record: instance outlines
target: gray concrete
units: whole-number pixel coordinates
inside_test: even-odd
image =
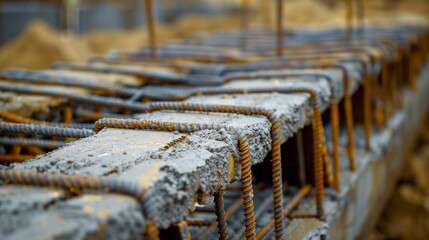
[[[211,201],[211,196],[217,189],[222,189],[240,176],[239,159],[237,142],[238,138],[235,132],[207,130],[189,134],[170,133],[139,130],[107,129],[94,136],[74,142],[65,147],[24,163],[13,165],[14,169],[35,169],[39,172],[58,172],[69,174],[91,175],[95,176],[118,175],[119,178],[137,182],[148,188],[149,203],[145,205],[146,218],[153,220],[158,227],[165,228],[176,222],[182,220],[193,207],[195,202],[205,204]],[[310,122],[311,114],[308,94],[274,94],[260,94],[196,97],[191,98],[186,101],[193,102],[215,104],[229,104],[243,106],[256,106],[274,110],[281,116],[283,142],[298,129]],[[253,164],[261,162],[270,150],[269,122],[266,118],[227,114],[190,114],[166,112],[157,112],[140,115],[143,119],[154,120],[222,124],[234,127],[246,133],[249,139]],[[325,108],[328,106],[330,92],[327,82],[323,80],[316,82],[310,79],[283,81],[273,80],[267,81],[239,81],[239,85],[248,87],[291,86],[310,86],[318,90]],[[182,137],[186,140],[166,150],[162,150],[168,143]],[[236,88],[238,83],[231,82],[224,87]]]
[[[57,201],[60,197],[63,198],[63,192],[60,190],[54,190],[46,188],[7,186],[1,188],[2,194],[7,189],[8,193],[12,193],[14,197],[10,198],[10,194],[1,199],[13,200],[13,203],[6,201],[7,208],[0,209],[0,239],[50,239],[54,238],[69,239],[102,238],[111,239],[124,239],[139,238],[143,235],[145,228],[144,220],[142,215],[140,206],[135,199],[127,196],[112,194],[86,194],[80,197],[61,202]]]

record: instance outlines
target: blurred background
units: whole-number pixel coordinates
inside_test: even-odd
[[[61,1],[49,0],[8,0],[0,0],[0,68],[17,67],[36,69],[48,68],[53,61],[83,61],[92,55],[104,54],[113,49],[135,49],[144,46],[146,42],[144,0],[124,0],[120,1],[108,0],[65,0]],[[274,26],[274,0],[263,1],[257,0],[155,0],[154,4],[154,15],[157,23],[156,36],[158,44],[180,38],[200,32],[229,28],[236,28],[240,26],[240,13],[243,2],[247,3],[250,14],[250,24],[259,25]],[[306,27],[344,26],[345,7],[344,1],[328,0],[285,0],[284,25],[290,29]],[[384,24],[389,16],[388,24],[392,23],[391,16],[398,23],[422,23],[429,19],[429,0],[363,0],[365,24]]]

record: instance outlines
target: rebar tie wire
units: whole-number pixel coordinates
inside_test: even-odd
[[[188,123],[163,122],[161,121],[152,121],[141,119],[121,119],[105,118],[97,121],[94,125],[93,131],[98,132],[106,127],[111,128],[134,129],[145,129],[161,131],[176,131],[189,133],[208,129],[217,130],[223,129],[235,132],[239,135],[240,159],[241,172],[242,190],[242,195],[245,219],[246,233],[249,239],[254,239],[255,233],[254,207],[253,202],[253,191],[251,167],[251,163],[250,150],[248,144],[248,139],[245,134],[238,132],[238,130],[232,127],[223,125]],[[226,224],[225,213],[221,211],[225,208],[217,205],[218,228],[220,236],[226,236]],[[156,213],[148,212],[149,216],[156,215]],[[221,199],[218,199],[217,203],[222,203]],[[217,196],[218,198],[224,197],[223,196]]]

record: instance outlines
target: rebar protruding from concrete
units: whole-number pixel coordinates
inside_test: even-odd
[[[283,198],[282,175],[280,144],[281,146],[280,137],[280,125],[278,117],[274,111],[256,107],[207,104],[197,104],[182,102],[156,102],[149,105],[148,112],[163,110],[177,110],[202,112],[225,113],[231,113],[245,115],[261,115],[267,117],[271,123],[271,127],[272,147],[271,151],[272,161],[272,175],[274,211],[274,216],[276,224],[276,237],[283,238],[285,229],[284,226],[284,217],[282,213]],[[250,239],[254,237],[254,216],[253,205],[251,213],[250,210],[246,212],[246,207],[245,209],[245,213],[253,215],[245,217],[253,220],[251,224],[246,221],[248,229],[246,229],[246,237]],[[244,203],[246,203],[245,195],[243,196]]]
[[[115,128],[136,129],[147,129],[163,131],[193,132],[208,129],[218,130],[223,129],[231,130],[236,132],[235,128],[222,125],[188,123],[163,122],[159,121],[152,121],[140,119],[109,119],[105,118],[98,121],[94,124],[93,132],[98,132],[105,127]],[[253,201],[253,189],[251,173],[251,160],[250,156],[247,136],[240,133],[239,134],[240,159],[242,187],[242,195],[245,219],[246,233],[249,239],[253,239],[255,234],[254,210]]]
[[[332,154],[334,169],[334,178],[332,175],[329,156],[327,148],[325,144],[325,140],[323,140],[323,157],[326,171],[325,172],[325,176],[328,186],[334,185],[334,188],[338,191],[340,191],[340,185],[339,181],[340,177],[339,157],[339,115],[337,99],[338,97],[335,81],[329,74],[319,73],[285,73],[281,72],[279,73],[265,72],[261,73],[257,72],[251,73],[244,73],[232,74],[228,77],[225,78],[225,81],[254,79],[280,77],[278,78],[291,77],[312,77],[325,79],[329,84],[331,93],[330,100],[330,105],[332,132]],[[340,65],[329,65],[333,68],[339,68],[344,75],[344,96],[350,98],[349,94],[347,93],[349,89],[349,77],[346,69]],[[350,168],[354,167],[354,158],[353,151],[349,151],[350,155],[349,156],[351,164]],[[207,90],[201,89],[196,91],[197,94],[207,94]],[[348,136],[349,142],[354,140],[349,140],[354,137],[352,132],[348,131]],[[350,122],[349,118],[354,117],[349,114],[346,116],[346,120],[349,124]],[[346,104],[346,108],[352,106]],[[353,147],[354,143],[348,144]],[[346,112],[351,113],[348,108]],[[318,67],[323,69],[323,65]],[[322,133],[323,135],[323,128]]]
[[[93,134],[91,130],[85,129],[68,128],[56,127],[46,126],[31,124],[9,123],[0,122],[0,132],[13,133],[32,135],[54,136],[61,137],[82,138],[90,136]]]
[[[157,58],[156,49],[156,44],[155,29],[153,15],[153,4],[152,0],[145,0],[145,11],[147,27],[149,44],[150,52],[150,56],[152,60],[155,60]]]
[[[309,193],[311,189],[311,185],[307,185],[299,189],[298,193],[288,202],[283,207],[284,212],[285,216],[289,215],[292,210],[297,207],[297,206],[304,197]],[[261,239],[262,237],[268,233],[275,221],[271,220],[264,226],[259,231],[256,236],[257,239]]]
[[[346,34],[346,38],[351,40],[353,28],[353,3],[352,5],[353,0],[344,0],[345,2],[346,10],[345,8],[345,12]]]
[[[228,239],[227,225],[226,221],[224,205],[223,193],[222,192],[218,192],[214,194],[214,198],[216,214],[217,217],[216,220],[218,224],[218,230],[219,238],[220,240],[224,240]]]
[[[67,123],[47,122],[41,121],[29,118],[24,117],[14,113],[4,111],[0,111],[0,119],[2,119],[5,121],[16,123],[21,123],[34,124],[46,126],[64,127],[75,128],[92,128],[93,124],[81,123]]]
[[[4,137],[0,138],[0,145],[9,145],[30,146],[35,146],[44,148],[55,149],[64,146],[66,143],[62,141],[58,141],[41,139],[37,139],[19,138],[7,138]]]
[[[11,163],[22,162],[27,160],[32,159],[36,157],[35,155],[22,155],[4,154],[0,154],[0,162]]]
[[[284,198],[278,199],[278,194],[282,193],[282,189],[277,189],[283,185],[277,181],[281,178],[280,137],[278,118],[272,110],[267,110],[262,108],[225,105],[216,105],[170,102],[156,102],[150,104],[148,111],[161,110],[181,110],[209,112],[230,113],[249,115],[263,115],[269,118],[272,124],[272,150],[273,186],[274,200],[276,223],[276,237],[282,237],[280,229],[284,230],[284,217],[279,215],[282,211],[278,205]],[[324,195],[324,176],[322,156],[322,145],[321,138],[323,135],[323,126],[321,114],[321,101],[316,89],[308,87],[289,86],[291,87],[267,88],[253,88],[247,89],[243,88],[239,89],[235,88],[212,88],[208,91],[212,94],[237,94],[260,93],[270,93],[274,92],[283,93],[305,93],[310,95],[311,104],[313,112],[312,124],[314,129],[313,133],[315,176],[316,200],[317,214],[320,220],[324,219],[323,201]],[[280,178],[276,179],[278,175]],[[279,165],[280,169],[277,169]]]
[[[16,85],[12,85],[0,83],[0,91],[12,92],[26,94],[39,95],[57,97],[62,98],[66,98],[75,101],[85,103],[89,103],[104,106],[113,107],[135,111],[144,112],[147,108],[145,104],[138,103],[132,102],[128,102],[118,98],[106,97],[91,95],[78,94],[70,92],[64,92],[56,90],[44,89],[36,89],[30,86]]]
[[[0,180],[6,183],[39,186],[43,186],[60,187],[66,189],[86,189],[119,193],[132,196],[136,198],[142,205],[144,202],[144,194],[147,190],[140,185],[135,183],[123,181],[116,178],[108,177],[80,176],[81,175],[67,175],[56,173],[49,174],[45,173],[39,173],[35,171],[7,170],[0,169]]]
[[[284,36],[283,29],[283,4],[284,6],[283,0],[277,0],[276,3],[276,14],[277,12],[276,21],[276,53],[278,57],[282,56],[283,54],[283,40]]]
[[[101,91],[105,93],[115,94],[116,93],[127,96],[133,94],[133,89],[121,87],[121,86],[104,82],[101,84],[98,82],[89,80],[84,76],[77,78],[73,76],[64,75],[60,73],[58,74],[47,72],[41,71],[19,70],[6,70],[0,72],[0,81],[22,82],[32,84],[47,84],[64,86],[71,87],[77,87],[86,89],[91,90]]]

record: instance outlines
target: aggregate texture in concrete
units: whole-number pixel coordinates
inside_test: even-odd
[[[136,181],[148,189],[149,201],[142,211],[159,227],[164,228],[183,219],[194,206],[195,201],[205,204],[211,201],[210,196],[216,191],[224,188],[239,177],[237,138],[233,133],[225,131],[204,130],[190,134],[159,132],[142,130],[106,129],[95,135],[72,143],[62,148],[21,164],[12,165],[13,169],[34,169],[40,172],[58,172],[66,174],[74,174],[100,176],[116,175],[121,179]],[[281,117],[282,140],[284,141],[298,129],[310,122],[311,114],[308,94],[289,94],[271,93],[273,94],[223,95],[190,98],[187,102],[214,104],[228,104],[242,106],[257,106],[276,111]],[[223,124],[239,128],[248,134],[254,164],[263,161],[270,148],[269,122],[263,117],[254,117],[231,114],[191,114],[163,112],[140,115],[146,119],[169,121],[207,122]],[[319,92],[324,108],[328,106],[330,91],[328,83],[323,80],[315,81],[310,79],[283,81],[272,80],[268,81],[259,80],[230,82],[225,87],[231,88],[244,86],[248,88],[265,86],[306,86],[314,88]],[[165,149],[168,143],[181,139],[179,144]],[[111,217],[120,217],[118,212]]]
[[[54,238],[67,239],[103,238],[110,239],[124,239],[138,238],[143,235],[145,225],[140,206],[135,199],[130,197],[116,194],[102,194],[98,193],[94,194],[89,193],[73,199],[65,201],[58,201],[65,196],[63,190],[33,187],[11,186],[2,186],[0,191],[11,193],[12,197],[8,194],[5,198],[8,204],[0,209],[0,235],[1,239],[50,239]],[[13,200],[13,204],[9,202]]]

